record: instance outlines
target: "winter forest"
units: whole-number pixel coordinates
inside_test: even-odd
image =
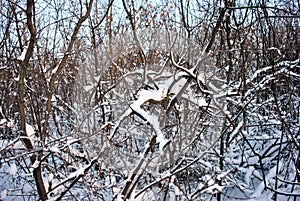
[[[178,201],[208,200],[213,201],[300,201],[300,0],[101,0],[26,0],[0,0],[0,200],[7,201],[55,200]]]

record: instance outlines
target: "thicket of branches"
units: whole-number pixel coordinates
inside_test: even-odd
[[[96,1],[92,0],[61,1],[1,0],[0,27],[0,200],[17,200],[298,200],[300,192],[299,106],[300,102],[299,17],[300,3],[292,0],[279,1],[251,0],[247,1],[229,0],[194,1],[188,0],[163,1],[159,2],[146,0],[137,1],[121,0]]]

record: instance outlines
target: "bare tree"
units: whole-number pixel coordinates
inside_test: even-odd
[[[9,1],[0,1],[0,97],[0,183],[1,199],[48,200],[76,199],[93,200],[117,199],[130,200],[261,200],[267,199],[280,200],[298,199],[299,185],[299,62],[299,2],[252,0],[246,2],[229,0],[209,1],[178,0],[158,2],[145,0],[137,1],[60,1]]]

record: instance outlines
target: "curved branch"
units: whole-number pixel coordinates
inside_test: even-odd
[[[55,82],[58,76],[61,72],[65,66],[67,60],[69,55],[72,51],[74,44],[77,38],[77,35],[81,27],[84,22],[89,16],[90,15],[93,3],[94,0],[90,0],[87,10],[86,14],[81,17],[77,23],[75,28],[71,37],[71,40],[66,52],[65,53],[62,59],[62,60],[56,70],[52,76],[50,80],[49,87],[49,92],[47,101],[46,106],[45,122],[44,122],[42,134],[41,138],[44,143],[45,141],[49,125],[49,120],[51,112],[50,112],[52,107],[51,105],[52,97],[54,92],[53,91],[55,84]]]

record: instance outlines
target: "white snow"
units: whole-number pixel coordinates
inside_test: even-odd
[[[169,142],[165,138],[160,128],[159,123],[159,118],[158,116],[154,114],[150,114],[140,107],[145,103],[149,101],[159,102],[166,98],[168,91],[168,87],[165,85],[159,85],[159,86],[158,90],[149,90],[143,89],[138,92],[138,99],[133,102],[130,106],[130,108],[121,115],[118,122],[115,125],[110,136],[109,137],[110,141],[112,139],[117,129],[122,121],[134,111],[135,112],[144,118],[144,120],[151,124],[157,136],[156,140],[159,144],[159,149],[162,154],[163,147]]]
[[[87,85],[83,86],[84,90],[87,92],[88,92],[95,87],[93,86],[95,85],[89,84],[91,85]]]
[[[85,167],[81,168],[80,167],[77,171],[73,172],[68,176],[67,180],[70,179],[71,179],[81,176],[85,174]]]
[[[260,172],[256,170],[255,169],[252,173],[252,175],[262,180],[262,178]]]
[[[18,82],[20,78],[19,74],[18,76],[13,79],[17,82]]]
[[[55,96],[53,95],[51,98],[51,102],[57,102],[57,100]]]
[[[210,186],[202,191],[200,192],[202,193],[206,192],[212,194],[219,193],[217,192],[222,192],[222,191],[224,187],[225,186],[221,186],[218,184],[214,184]]]
[[[203,178],[205,182],[209,185],[213,185],[215,183],[211,176],[212,175],[205,175]]]
[[[247,171],[245,175],[245,182],[248,186],[250,184],[250,180],[254,170],[256,169],[252,166],[250,166]]]
[[[276,52],[280,55],[282,55],[281,51],[279,51],[281,50],[275,47],[270,47],[272,48],[268,48],[268,50],[273,50],[278,51]]]
[[[50,148],[50,151],[56,153],[60,153],[60,149],[56,146],[54,146]]]
[[[112,190],[114,194],[119,194],[121,191],[121,189],[114,186],[113,185]],[[109,185],[109,184],[110,183],[106,184]]]
[[[56,201],[59,197],[59,195],[54,197],[50,197],[46,200],[49,201]]]
[[[52,68],[52,75],[54,75],[58,69],[59,68],[58,64],[53,70]]]
[[[34,128],[30,125],[26,123],[26,134],[28,137],[32,137],[35,133]]]
[[[70,145],[78,141],[78,139],[77,138],[67,137],[67,141],[66,144],[69,145]]]
[[[164,99],[166,97],[168,90],[169,89],[165,86],[159,86],[161,87],[157,90],[147,90],[143,89],[139,91],[138,95],[139,95],[138,99],[131,105],[131,108],[136,108],[141,107],[141,105],[150,100],[156,101],[160,101]]]
[[[22,141],[18,141],[15,143],[14,144],[13,148],[16,149],[24,149],[25,147]]]
[[[171,86],[170,92],[174,93],[175,95],[179,93],[184,85],[185,85],[187,81],[186,78],[182,78],[184,77],[180,78],[178,78],[180,79],[176,81],[172,87]],[[171,81],[170,86],[173,81],[174,83],[174,80],[173,79],[169,79],[171,80],[170,83]]]
[[[222,174],[217,175],[217,179],[220,180],[225,178],[231,171],[232,170],[229,170],[225,172],[220,173]]]
[[[255,192],[253,193],[251,197],[257,199],[264,197],[265,197],[262,193],[264,190],[266,186],[265,185],[263,180],[256,188]],[[270,170],[266,177],[266,182],[267,186],[268,184],[276,175],[277,168],[281,170],[282,164],[283,163],[279,162],[278,166],[276,165]]]
[[[36,169],[39,165],[40,161],[36,160],[32,166],[32,168]]]
[[[5,189],[1,192],[1,198],[0,196],[1,200],[3,200],[4,201],[4,199],[5,201],[8,193],[8,191],[9,190]]]
[[[203,97],[201,97],[197,100],[198,102],[198,106],[203,107],[208,105],[206,101]]]
[[[54,176],[51,172],[48,177],[48,181],[51,182],[53,181],[54,177]]]
[[[119,194],[117,196],[117,201],[124,201],[125,200],[123,195]]]
[[[231,137],[233,138],[240,132],[244,124],[243,120],[242,122],[241,120],[233,131],[232,130]]]
[[[0,70],[3,70],[9,67],[5,66],[0,66]]]
[[[7,174],[8,172],[11,176],[15,177],[17,173],[17,167],[15,163],[11,163],[9,169],[7,170]]]
[[[96,76],[95,75],[94,80],[98,82],[100,80],[101,76]]]
[[[22,61],[24,61],[28,47],[29,46],[25,46],[20,56],[17,57],[17,60]]]
[[[7,122],[7,120],[5,119],[1,119],[0,122],[0,126],[6,124]]]
[[[57,53],[56,57],[59,59],[62,59],[63,58],[65,54],[63,53]]]
[[[32,192],[33,190],[32,186],[28,183],[25,183],[23,187],[23,191],[26,193]]]
[[[154,191],[148,190],[143,192],[136,197],[134,196],[136,196],[136,192],[135,189],[134,189],[130,197],[129,201],[151,201],[155,200],[155,196],[153,192]]]

